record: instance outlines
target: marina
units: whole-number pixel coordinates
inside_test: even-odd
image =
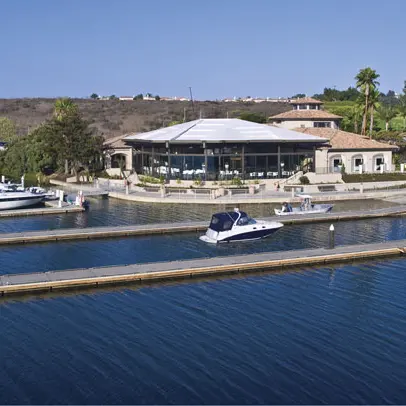
[[[172,234],[196,232],[206,231],[209,221],[181,221],[173,223],[162,223],[119,226],[99,227],[87,227],[81,228],[29,231],[13,233],[0,233],[0,245],[15,244],[26,244],[44,242],[52,242],[72,240],[83,240],[116,238],[120,237],[141,236],[164,234]],[[276,220],[282,224],[289,225],[348,221],[355,220],[399,216],[406,214],[406,205],[401,205],[392,207],[359,211],[353,211],[322,214],[298,215],[275,217],[262,217],[258,220],[271,222]],[[51,214],[73,212],[82,212],[84,208],[76,206],[66,206],[61,208],[45,209],[31,209],[24,214],[25,210],[19,210],[22,216],[35,213],[42,214],[48,213]],[[0,216],[5,212],[0,212]]]
[[[324,248],[305,250],[283,251],[250,255],[206,258],[198,260],[161,262],[121,266],[34,273],[0,275],[0,291],[2,295],[24,293],[39,291],[52,291],[58,289],[74,289],[86,287],[95,287],[112,284],[135,283],[191,278],[202,276],[234,274],[270,270],[282,270],[287,268],[331,264],[365,259],[402,256],[406,254],[406,240],[400,240],[390,242],[361,245],[342,246],[331,250]]]

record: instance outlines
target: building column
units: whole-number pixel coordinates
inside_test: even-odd
[[[316,173],[316,146],[313,146],[313,168],[312,168],[314,173]],[[328,173],[328,170],[327,171]]]
[[[205,164],[204,170],[205,170],[204,175],[204,179],[205,183],[207,181],[208,167],[208,160],[206,144],[207,143],[203,142],[204,154],[204,166]]]
[[[152,144],[151,157],[151,176],[154,176],[155,172],[155,161],[154,163],[155,158],[154,147]]]
[[[278,176],[280,179],[282,175],[281,170],[281,165],[280,167],[281,161],[281,153],[280,146],[278,143],[278,154],[277,158],[278,170]]]
[[[141,149],[141,164],[142,172],[144,175],[144,165],[145,167],[144,162],[144,147],[142,144]]]
[[[167,178],[170,179],[171,177],[171,159],[170,150],[170,146],[169,142],[166,142],[167,157],[168,161],[167,171]]]
[[[242,172],[242,179],[245,180],[245,146],[244,144],[242,145],[241,158],[242,162],[240,163],[242,164],[241,168]]]

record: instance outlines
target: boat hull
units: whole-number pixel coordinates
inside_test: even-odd
[[[262,228],[235,233],[231,232],[218,233],[213,231],[209,229],[206,234],[200,237],[200,240],[205,242],[214,244],[221,243],[238,242],[258,240],[266,238],[270,236],[276,232],[284,225],[279,223],[277,225],[265,226]]]
[[[319,205],[314,205],[312,209],[306,210],[300,210],[300,208],[293,208],[293,212],[283,212],[282,210],[278,209],[274,209],[274,211],[276,215],[285,216],[293,215],[308,214],[317,214],[328,213],[332,211],[333,207],[333,205],[325,204],[321,204]]]
[[[40,195],[38,196],[15,198],[4,199],[0,198],[0,210],[10,210],[33,206],[40,203],[44,199],[44,195]]]

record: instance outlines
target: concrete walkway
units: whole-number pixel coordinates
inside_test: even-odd
[[[196,222],[184,222],[165,224],[130,225],[126,226],[110,227],[92,227],[84,228],[31,231],[19,233],[6,233],[0,234],[0,245],[15,244],[24,244],[44,242],[52,242],[72,240],[79,240],[102,239],[115,238],[131,236],[139,236],[161,234],[171,234],[191,232],[205,232],[208,226],[210,218],[206,221]],[[302,214],[287,216],[275,216],[259,219],[267,221],[276,221],[286,225],[328,222],[349,221],[401,215],[406,214],[406,205],[389,208],[384,208],[371,210],[329,213],[325,214]]]
[[[202,276],[234,274],[268,270],[281,270],[294,267],[300,267],[358,260],[405,255],[406,245],[406,240],[400,240],[381,243],[360,245],[342,246],[332,249],[323,248],[262,253],[246,255],[197,259],[189,260],[152,263],[84,269],[45,272],[41,273],[10,274],[0,276],[0,291],[2,295],[54,290],[61,289],[92,287],[115,284],[148,282],[192,278]]]

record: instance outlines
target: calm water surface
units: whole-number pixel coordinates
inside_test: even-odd
[[[29,404],[104,404],[374,404],[391,403],[404,404],[406,400],[406,325],[405,298],[406,286],[405,259],[356,265],[306,270],[160,286],[23,300],[7,300],[0,303],[2,366],[0,370],[0,403]]]
[[[0,404],[250,404],[363,404],[406,403],[406,302],[406,259],[392,260],[333,267],[264,274],[142,287],[92,291],[84,293],[0,300],[1,350],[0,387]],[[31,272],[58,269],[251,253],[285,249],[326,246],[329,223],[302,226],[286,226],[272,238],[258,242],[214,246],[201,243],[194,233],[176,235],[7,247],[0,247],[0,273]],[[121,204],[113,201],[95,200],[89,213],[36,218],[0,219],[0,232],[65,227],[79,227],[207,219],[214,208],[208,207]],[[336,244],[364,243],[405,238],[405,218],[336,223]],[[269,205],[252,205],[247,211],[254,216],[269,215]],[[360,209],[360,203],[382,208],[382,202],[344,203],[343,209]]]

